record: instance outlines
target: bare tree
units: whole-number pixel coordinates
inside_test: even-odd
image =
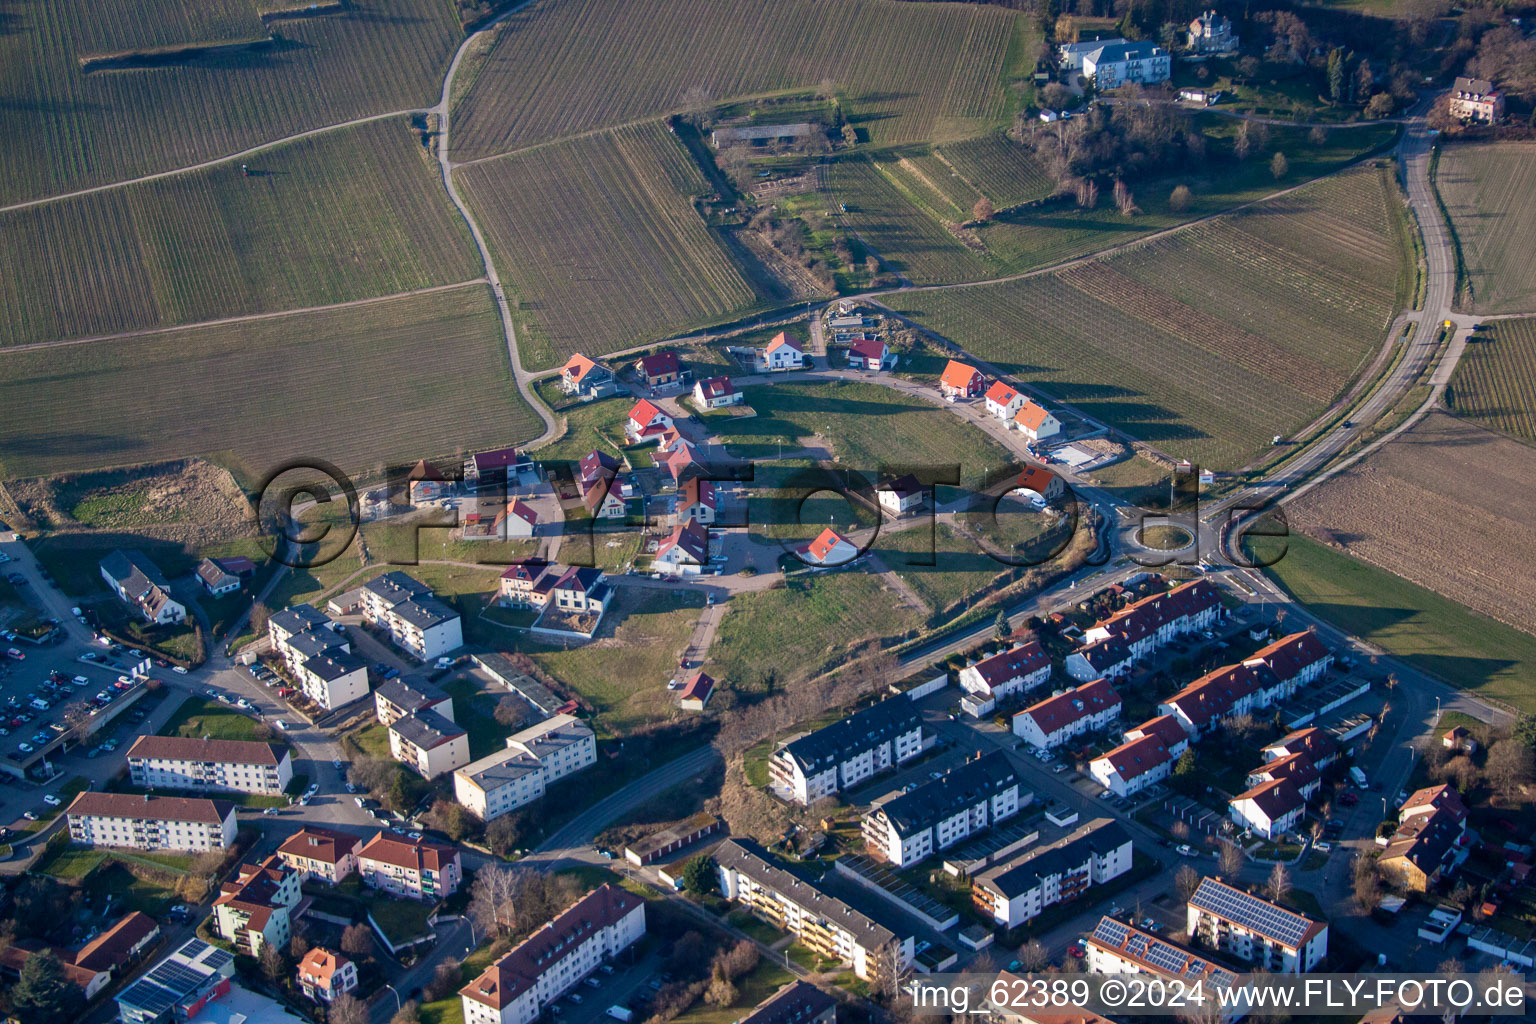
[[[519,917],[516,901],[521,887],[519,873],[508,867],[487,864],[476,872],[470,891],[469,914],[487,933],[493,930],[501,934],[509,934],[517,929]]]
[[[1191,189],[1186,185],[1179,185],[1172,190],[1169,199],[1169,208],[1175,212],[1180,213],[1186,212],[1192,203],[1193,195]]]
[[[996,213],[995,207],[987,197],[983,196],[976,200],[972,212],[973,220],[978,223],[985,223],[990,221]]]
[[[1270,162],[1270,170],[1273,177],[1277,180],[1283,179],[1289,173],[1289,166],[1288,161],[1284,154],[1277,151],[1273,156]]]
[[[1187,902],[1194,895],[1202,880],[1200,873],[1189,864],[1183,864],[1175,874],[1175,882],[1176,890],[1181,900]]]
[[[1292,888],[1290,874],[1284,863],[1275,863],[1265,883],[1264,892],[1271,901],[1277,903],[1283,900]]]
[[[1031,939],[1018,950],[1018,957],[1024,970],[1031,973],[1041,971],[1050,964],[1050,958],[1049,951],[1039,939]]]
[[[450,956],[446,958],[435,967],[432,978],[422,990],[428,1002],[432,1002],[449,997],[459,988],[461,981],[460,961]]]
[[[419,1002],[415,1000],[411,1000],[404,1003],[391,1019],[390,1024],[420,1024]]]
[[[527,704],[516,696],[509,694],[504,696],[498,701],[494,713],[495,721],[502,726],[512,728],[522,725],[527,718],[529,709]]]
[[[373,934],[367,925],[359,923],[349,926],[343,931],[340,941],[342,951],[353,956],[365,956],[371,954],[373,946]]]
[[[1485,773],[1490,783],[1499,789],[1506,798],[1514,798],[1531,782],[1533,775],[1533,753],[1528,747],[1514,739],[1501,739],[1490,746],[1485,764]]]
[[[1355,901],[1361,908],[1369,912],[1375,909],[1380,903],[1380,866],[1374,858],[1360,857],[1355,861],[1353,877],[1353,888]]]
[[[1223,841],[1219,844],[1218,859],[1218,868],[1221,874],[1229,878],[1235,878],[1241,870],[1246,860],[1245,852],[1234,842]]]
[[[349,993],[341,993],[331,1003],[328,1018],[328,1024],[369,1024],[369,1015],[366,1004]]]
[[[680,102],[681,109],[685,117],[697,127],[701,127],[708,117],[713,105],[712,95],[707,87],[701,84],[696,84],[688,89],[683,95]]]
[[[259,955],[259,963],[263,974],[273,986],[278,987],[287,974],[287,962],[275,943],[263,943]]]

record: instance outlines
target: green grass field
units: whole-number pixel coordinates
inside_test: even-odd
[[[618,601],[608,611],[598,638],[594,642],[564,651],[530,643],[523,644],[540,667],[591,702],[598,711],[603,728],[619,735],[639,723],[664,716],[675,707],[674,695],[665,690],[667,682],[678,675],[679,659],[688,643],[703,606],[703,595],[686,589],[670,593],[620,588]]]
[[[550,461],[566,460],[577,461],[594,449],[600,449],[617,457],[617,447],[625,446],[624,426],[629,410],[634,403],[632,398],[617,396],[590,402],[572,404],[555,412],[557,420],[563,422],[564,434],[536,451],[538,459]],[[550,379],[539,381],[537,388],[539,395],[553,408],[566,399]]]
[[[1536,146],[1530,143],[1450,144],[1441,151],[1434,181],[1454,225],[1471,292],[1470,311],[1482,314],[1536,312],[1536,262],[1530,258],[1536,238],[1536,205],[1529,200],[1536,189]]]
[[[832,4],[803,0],[783,0],[768,11],[749,0],[647,0],[631,3],[597,0],[563,3],[540,0],[509,18],[496,46],[454,108],[454,159],[472,160],[583,131],[641,120],[681,108],[685,92],[699,86],[715,101],[832,83],[844,102],[846,115],[864,135],[883,143],[961,138],[1002,123],[1010,107],[1003,77],[1027,46],[1015,41],[1016,13],[971,5],[853,0]],[[643,66],[630,58],[645,53]]]
[[[890,305],[982,357],[1087,413],[1172,454],[1222,469],[1241,466],[1268,446],[1271,435],[1291,433],[1314,417],[1373,356],[1397,307],[1401,253],[1392,229],[1393,197],[1379,171],[1368,167],[1105,259],[1003,284],[892,295]]]
[[[847,209],[844,218],[854,234],[877,254],[888,269],[915,284],[953,283],[997,276],[1002,270],[986,253],[971,249],[944,226],[940,219],[917,204],[925,199],[920,191],[904,190],[902,184],[913,185],[910,175],[904,182],[894,173],[882,173],[882,162],[860,154],[833,161],[828,172],[828,187],[835,201]],[[969,218],[951,215],[948,219],[956,222]]]
[[[0,236],[8,240],[0,261],[0,303],[9,313],[0,324],[0,346],[82,337],[322,305],[475,279],[484,275],[462,219],[452,209],[418,136],[403,118],[379,121],[298,141],[250,158],[251,176],[242,176],[239,163],[227,163],[182,175],[0,213]]]
[[[227,0],[174,6],[185,22],[156,0],[114,0],[109,5],[31,4],[7,10],[0,44],[0,138],[29,141],[0,149],[0,201],[31,199],[171,169],[234,153],[280,137],[365,116],[424,107],[437,102],[443,72],[462,35],[452,6],[439,0],[353,0],[339,13],[283,20],[273,27],[279,37],[264,49],[193,57],[153,69],[85,72],[77,63],[81,56],[132,46],[243,38],[251,26],[250,5]]]
[[[254,740],[257,720],[250,715],[241,713],[233,707],[196,696],[189,696],[159,731],[159,735],[238,740]]]
[[[532,369],[560,365],[574,350],[597,354],[664,337],[672,332],[744,314],[760,302],[728,251],[693,208],[691,197],[709,187],[684,147],[658,121],[582,137],[470,166],[456,172],[511,293],[516,294],[522,358]]]
[[[872,549],[887,567],[904,581],[931,610],[929,625],[938,624],[950,616],[945,614],[1012,571],[1011,567],[996,560],[974,542],[945,523],[934,523],[932,535],[925,524],[898,532],[882,531]]]
[[[452,697],[454,708],[454,721],[466,730],[472,761],[487,756],[504,748],[504,739],[511,732],[496,722],[493,716],[498,695],[480,692],[476,684],[469,678],[456,678],[444,684],[442,689]]]
[[[1536,442],[1536,318],[1489,322],[1478,336],[1480,340],[1469,343],[1455,370],[1448,393],[1449,404],[1457,413],[1492,429],[1501,431],[1531,442]]]
[[[746,388],[746,400],[758,414],[748,418],[712,419],[710,427],[733,455],[746,459],[761,458],[796,449],[801,439],[816,436],[811,443],[827,447],[843,468],[866,475],[873,486],[883,467],[928,466],[958,466],[964,479],[975,479],[1010,459],[1005,449],[978,429],[963,422],[943,408],[878,385],[855,382],[784,383]]]
[[[0,445],[6,475],[29,476],[205,454],[254,483],[285,459],[319,457],[357,474],[383,465],[516,442],[538,433],[538,422],[512,386],[501,331],[486,288],[479,285],[324,312],[278,317],[229,325],[161,331],[130,340],[0,354]]]
[[[1286,551],[1267,572],[1313,613],[1403,659],[1412,666],[1480,696],[1504,701],[1526,713],[1536,712],[1536,691],[1530,680],[1536,665],[1536,637],[1478,614],[1450,600],[1367,563],[1350,558],[1302,535],[1285,537]],[[1253,551],[1262,559],[1276,559],[1278,540],[1253,538]]]
[[[860,571],[845,571],[795,580],[783,588],[744,594],[733,598],[729,612],[723,617],[710,656],[719,670],[717,677],[740,689],[761,691],[772,685],[790,684],[821,672],[867,639],[895,635],[920,625],[920,617],[888,591],[879,579]]]

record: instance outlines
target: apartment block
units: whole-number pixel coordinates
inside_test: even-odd
[[[303,881],[315,879],[334,885],[358,870],[356,849],[360,841],[356,836],[312,825],[307,825],[282,843],[277,853],[284,863],[301,873]]]
[[[393,571],[371,580],[361,588],[363,616],[368,623],[388,633],[395,644],[422,661],[430,661],[462,646],[462,624],[457,612],[434,597],[430,588],[404,572]]]
[[[855,976],[879,986],[902,976],[914,961],[914,938],[910,935],[903,937],[799,875],[775,864],[755,841],[732,838],[720,845],[714,854],[722,894],[793,935],[814,952],[838,962],[850,964]]]
[[[268,622],[268,634],[273,650],[281,654],[295,683],[308,698],[329,711],[366,696],[368,684],[366,663],[352,652],[348,638],[329,617],[308,604],[300,604],[270,615]]]
[[[549,1006],[645,935],[645,901],[621,887],[605,884],[576,902],[496,961],[460,991],[465,1024],[530,1024]]]
[[[391,753],[395,759],[412,768],[425,778],[431,779],[469,764],[469,749],[467,731],[434,710],[426,710],[397,719],[387,728]]]
[[[270,795],[282,795],[293,777],[289,748],[263,742],[159,736],[139,736],[129,748],[127,759],[132,783],[141,788],[222,791]]]
[[[276,854],[257,865],[241,865],[235,880],[224,882],[213,904],[215,923],[220,935],[235,945],[237,951],[253,957],[259,956],[264,945],[270,943],[280,950],[286,946],[291,932],[291,913],[301,900],[302,873],[290,867]]]
[[[1167,983],[1180,985],[1182,991],[1198,983],[1221,989],[1232,989],[1237,981],[1237,975],[1206,957],[1154,934],[1105,915],[1084,943],[1087,969],[1092,973],[1147,975]],[[1236,996],[1228,997],[1207,993],[1205,1005],[1211,1009],[1211,1019],[1227,1024],[1245,1015],[1247,1011],[1245,1001]]]
[[[365,884],[394,894],[416,899],[435,901],[443,899],[456,892],[462,880],[462,864],[457,848],[425,840],[410,840],[381,831],[357,852],[358,870]]]
[[[1130,871],[1133,861],[1132,838],[1117,821],[1101,817],[1051,844],[993,868],[976,877],[972,884],[972,897],[978,909],[997,926],[1012,929],[1034,918],[1048,907],[1075,900],[1095,885],[1101,885]]]
[[[457,801],[485,822],[540,798],[548,785],[596,763],[595,735],[588,726],[571,715],[557,715],[508,737],[506,750],[481,759],[456,770],[454,776],[455,794]]]
[[[785,800],[804,805],[854,786],[878,773],[891,769],[920,754],[926,744],[922,720],[911,700],[896,695],[786,744],[776,752],[770,762],[771,790]]]
[[[871,853],[899,867],[914,864],[1010,817],[1032,800],[1032,794],[1021,795],[1019,777],[1003,751],[992,751],[945,772],[941,778],[930,781],[875,808],[863,818],[862,833]]]
[[[144,796],[86,791],[78,794],[66,810],[72,842],[85,845],[133,848],[137,849],[199,852],[230,847],[236,835],[235,807],[227,801],[198,798]]]
[[[1312,971],[1327,954],[1328,926],[1215,879],[1206,877],[1187,903],[1187,931],[1193,940],[1250,964],[1258,971],[1293,974]]]
[[[381,682],[374,691],[375,709],[379,721],[387,727],[405,716],[428,710],[434,711],[449,721],[454,721],[453,703],[448,694],[423,679],[398,677]]]

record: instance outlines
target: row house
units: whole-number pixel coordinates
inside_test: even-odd
[[[914,704],[904,696],[892,696],[779,747],[770,760],[771,789],[785,800],[807,806],[822,798],[851,788],[875,775],[894,768],[919,755],[933,739],[925,739],[922,719]]]
[[[1160,715],[1123,732],[1122,739],[1127,742],[1151,736],[1161,741],[1173,759],[1177,759],[1188,749],[1190,742],[1189,734],[1173,715]]]
[[[302,873],[290,867],[277,855],[272,855],[259,865],[242,864],[234,880],[224,882],[213,902],[215,926],[222,937],[233,944],[238,952],[254,957],[259,956],[264,946],[270,944],[280,950],[285,949],[291,933],[291,916],[301,899]]]
[[[1253,895],[1217,879],[1208,877],[1201,881],[1196,891],[1187,901],[1186,931],[1194,941],[1252,965],[1254,970],[1276,974],[1297,974],[1312,971],[1327,954],[1328,925]]]
[[[1261,755],[1267,762],[1304,753],[1314,766],[1320,770],[1335,762],[1340,755],[1338,744],[1328,733],[1318,727],[1307,727],[1290,733],[1262,749]]]
[[[226,791],[278,796],[285,792],[292,779],[292,764],[289,748],[262,742],[171,736],[145,736],[137,737],[126,754],[132,784],[143,788]]]
[[[819,887],[816,883],[779,865],[754,841],[731,838],[718,847],[714,855],[721,894],[794,936],[815,953],[835,962],[849,964],[857,977],[879,987],[895,982],[909,970],[915,956],[913,935],[901,936]]]
[[[341,882],[358,870],[356,850],[360,841],[357,836],[313,825],[306,825],[289,837],[278,847],[277,856],[288,866],[301,874],[301,881],[317,880],[333,885]]]
[[[1102,885],[1130,871],[1133,861],[1132,838],[1118,822],[1100,817],[1060,840],[981,873],[972,883],[972,900],[985,918],[999,928],[1015,928],[1033,919],[1050,906],[1075,900],[1095,885]]]
[[[1033,748],[1049,750],[1062,745],[1075,737],[1108,728],[1119,720],[1122,700],[1107,680],[1099,679],[1040,701],[1013,716],[1011,730]]]
[[[622,888],[607,883],[578,900],[501,957],[459,991],[465,1024],[529,1024],[579,983],[645,936],[645,900]]]
[[[1178,585],[1167,591],[1145,597],[1129,605],[1091,627],[1083,635],[1086,644],[1116,637],[1124,644],[1133,660],[1144,658],[1168,642],[1182,635],[1208,628],[1217,622],[1221,611],[1220,595],[1212,583],[1203,578]]]
[[[862,833],[870,853],[901,868],[915,864],[1018,813],[1032,798],[1032,794],[1021,794],[1019,776],[1003,751],[991,751],[945,772],[940,778],[929,781],[876,807],[863,818]]]
[[[462,867],[459,851],[454,847],[430,841],[397,836],[380,831],[357,852],[358,871],[365,885],[397,895],[419,900],[438,901],[454,895],[462,880]]]
[[[1101,785],[1118,797],[1131,796],[1168,777],[1176,760],[1159,738],[1153,734],[1121,744],[1089,762],[1090,775]]]
[[[551,606],[562,612],[581,614],[602,614],[613,597],[612,589],[602,571],[594,567],[572,567],[537,559],[528,559],[512,564],[502,573],[499,581],[498,600],[502,606],[540,610]]]
[[[1457,790],[1447,784],[1415,791],[1399,809],[1398,828],[1377,860],[1384,874],[1401,888],[1413,892],[1427,892],[1469,856],[1472,836],[1468,829],[1468,812]]]
[[[235,806],[230,802],[203,798],[167,797],[86,791],[78,794],[66,810],[71,841],[82,845],[131,848],[151,851],[198,852],[229,848],[236,836]]]
[[[1193,738],[1197,738],[1207,733],[1224,719],[1246,714],[1264,705],[1259,696],[1279,685],[1267,668],[1261,664],[1254,669],[1244,665],[1223,666],[1191,682],[1158,705],[1159,714],[1175,717]]]
[[[1321,786],[1322,776],[1305,752],[1299,752],[1285,757],[1266,762],[1246,776],[1246,784],[1252,788],[1266,782],[1287,779],[1295,786],[1304,799],[1311,799]]]
[[[1235,824],[1267,838],[1274,839],[1296,829],[1305,811],[1306,800],[1297,784],[1286,776],[1258,783],[1229,801],[1229,816]]]
[[[170,585],[159,568],[143,551],[136,549],[120,549],[113,552],[99,562],[99,570],[102,577],[118,598],[135,609],[146,622],[156,626],[184,622],[186,615],[186,607],[172,598]]]
[[[1114,679],[1130,675],[1136,660],[1129,645],[1116,636],[1110,636],[1081,646],[1067,656],[1064,662],[1065,672],[1075,680],[1088,681],[1099,678]]]
[[[960,686],[966,692],[1000,701],[1039,687],[1049,680],[1052,666],[1050,657],[1038,642],[1030,641],[982,660],[961,670],[959,677]]]
[[[435,597],[427,585],[400,571],[392,571],[370,581],[361,587],[362,609],[365,620],[388,633],[395,644],[423,661],[431,661],[462,645],[462,626],[458,613]]]
[[[595,734],[589,726],[570,715],[557,715],[508,737],[505,750],[473,762],[454,771],[454,787],[457,801],[482,821],[489,821],[541,797],[550,784],[596,764]]]

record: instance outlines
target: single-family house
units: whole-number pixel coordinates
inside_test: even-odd
[[[626,436],[631,444],[658,442],[662,433],[673,426],[673,419],[648,400],[642,399],[633,406],[628,416],[625,428]]]
[[[1020,392],[1001,381],[995,381],[985,393],[985,405],[988,413],[995,416],[1007,426],[1024,403],[1024,397]]]
[[[884,341],[876,338],[864,337],[853,341],[849,346],[848,355],[849,366],[853,368],[875,371],[896,365],[897,357],[891,352]]]
[[[679,702],[683,710],[703,711],[712,695],[716,685],[715,681],[706,673],[699,671],[690,677],[682,689]]]
[[[1051,660],[1049,655],[1037,641],[1029,641],[981,660],[961,670],[959,680],[961,688],[969,693],[1000,700],[1035,689],[1048,681],[1051,674]]]
[[[564,393],[590,399],[617,393],[617,382],[611,370],[580,353],[574,353],[560,369],[560,385]]]
[[[1210,9],[1201,14],[1189,23],[1186,39],[1188,49],[1195,53],[1208,54],[1222,54],[1235,52],[1239,47],[1239,38],[1234,31],[1231,20]]]
[[[717,494],[713,482],[696,477],[689,477],[679,486],[674,514],[674,523],[681,524],[691,520],[706,526],[713,524],[716,520],[717,512]]]
[[[654,571],[682,575],[698,575],[709,562],[708,550],[709,542],[707,527],[695,519],[690,518],[674,527],[672,531],[659,545],[653,563]]]
[[[744,395],[736,389],[730,378],[725,376],[717,376],[698,380],[694,386],[693,395],[695,403],[705,409],[715,409],[741,403]]]
[[[679,385],[682,369],[680,360],[676,352],[671,350],[663,350],[639,359],[635,365],[637,374],[642,383],[649,387],[655,388],[674,387]]]
[[[1229,812],[1232,821],[1239,826],[1272,839],[1294,830],[1305,810],[1306,801],[1298,787],[1289,778],[1284,777],[1263,782],[1245,791],[1229,801]]]
[[[925,490],[912,474],[907,474],[898,478],[888,480],[880,485],[877,491],[879,504],[884,512],[894,517],[905,515],[921,507],[925,496]]]
[[[577,480],[581,484],[604,478],[612,479],[617,476],[622,468],[622,463],[618,458],[600,450],[594,449],[581,458],[578,463]]]
[[[184,622],[186,615],[185,606],[171,597],[170,585],[158,567],[139,549],[118,549],[99,562],[100,573],[109,586],[123,602],[135,608],[146,621],[156,626]]]
[[[593,519],[621,519],[627,514],[628,508],[622,493],[621,477],[599,476],[592,479],[579,482],[578,486],[584,506]]]
[[[448,484],[440,470],[423,458],[407,474],[408,497],[411,504],[416,505],[441,498],[447,493]]]
[[[1050,412],[1042,406],[1031,400],[1023,403],[1012,418],[1012,426],[1026,436],[1032,443],[1059,434],[1061,427],[1060,421]]]
[[[945,397],[964,398],[973,398],[983,393],[986,386],[985,377],[975,368],[968,364],[953,360],[949,360],[939,380],[940,391]]]
[[[800,342],[784,332],[778,332],[761,351],[760,358],[765,370],[772,371],[800,369],[804,361],[804,352]]]
[[[525,478],[537,477],[537,468],[530,455],[514,447],[507,447],[473,454],[466,459],[463,468],[463,477],[466,489],[473,491],[489,490],[494,493],[501,489],[516,485]]]
[[[828,526],[812,541],[796,549],[799,557],[808,564],[819,566],[839,566],[847,563],[858,557],[861,552],[853,543]]]
[[[1041,466],[1030,464],[1024,467],[1015,485],[1015,490],[1023,490],[1035,505],[1044,505],[1050,503],[1065,493],[1066,485],[1058,475]]]
[[[1469,123],[1496,124],[1503,116],[1505,108],[1504,96],[1496,90],[1493,83],[1489,80],[1458,76],[1449,95],[1449,112],[1451,116]]]
[[[345,955],[317,946],[310,949],[300,962],[297,971],[300,986],[306,997],[316,1002],[331,1003],[340,995],[356,991],[358,984],[357,965]]]
[[[212,559],[204,558],[195,569],[196,577],[210,595],[216,597],[239,591],[242,581],[236,576],[228,572]]]
[[[1470,754],[1475,753],[1478,748],[1478,744],[1476,740],[1468,730],[1460,726],[1456,726],[1444,733],[1442,737],[1442,748],[1463,752]]]
[[[1090,775],[1104,787],[1119,797],[1134,795],[1168,776],[1172,770],[1174,758],[1159,738],[1150,735],[1123,743],[1090,762]]]

